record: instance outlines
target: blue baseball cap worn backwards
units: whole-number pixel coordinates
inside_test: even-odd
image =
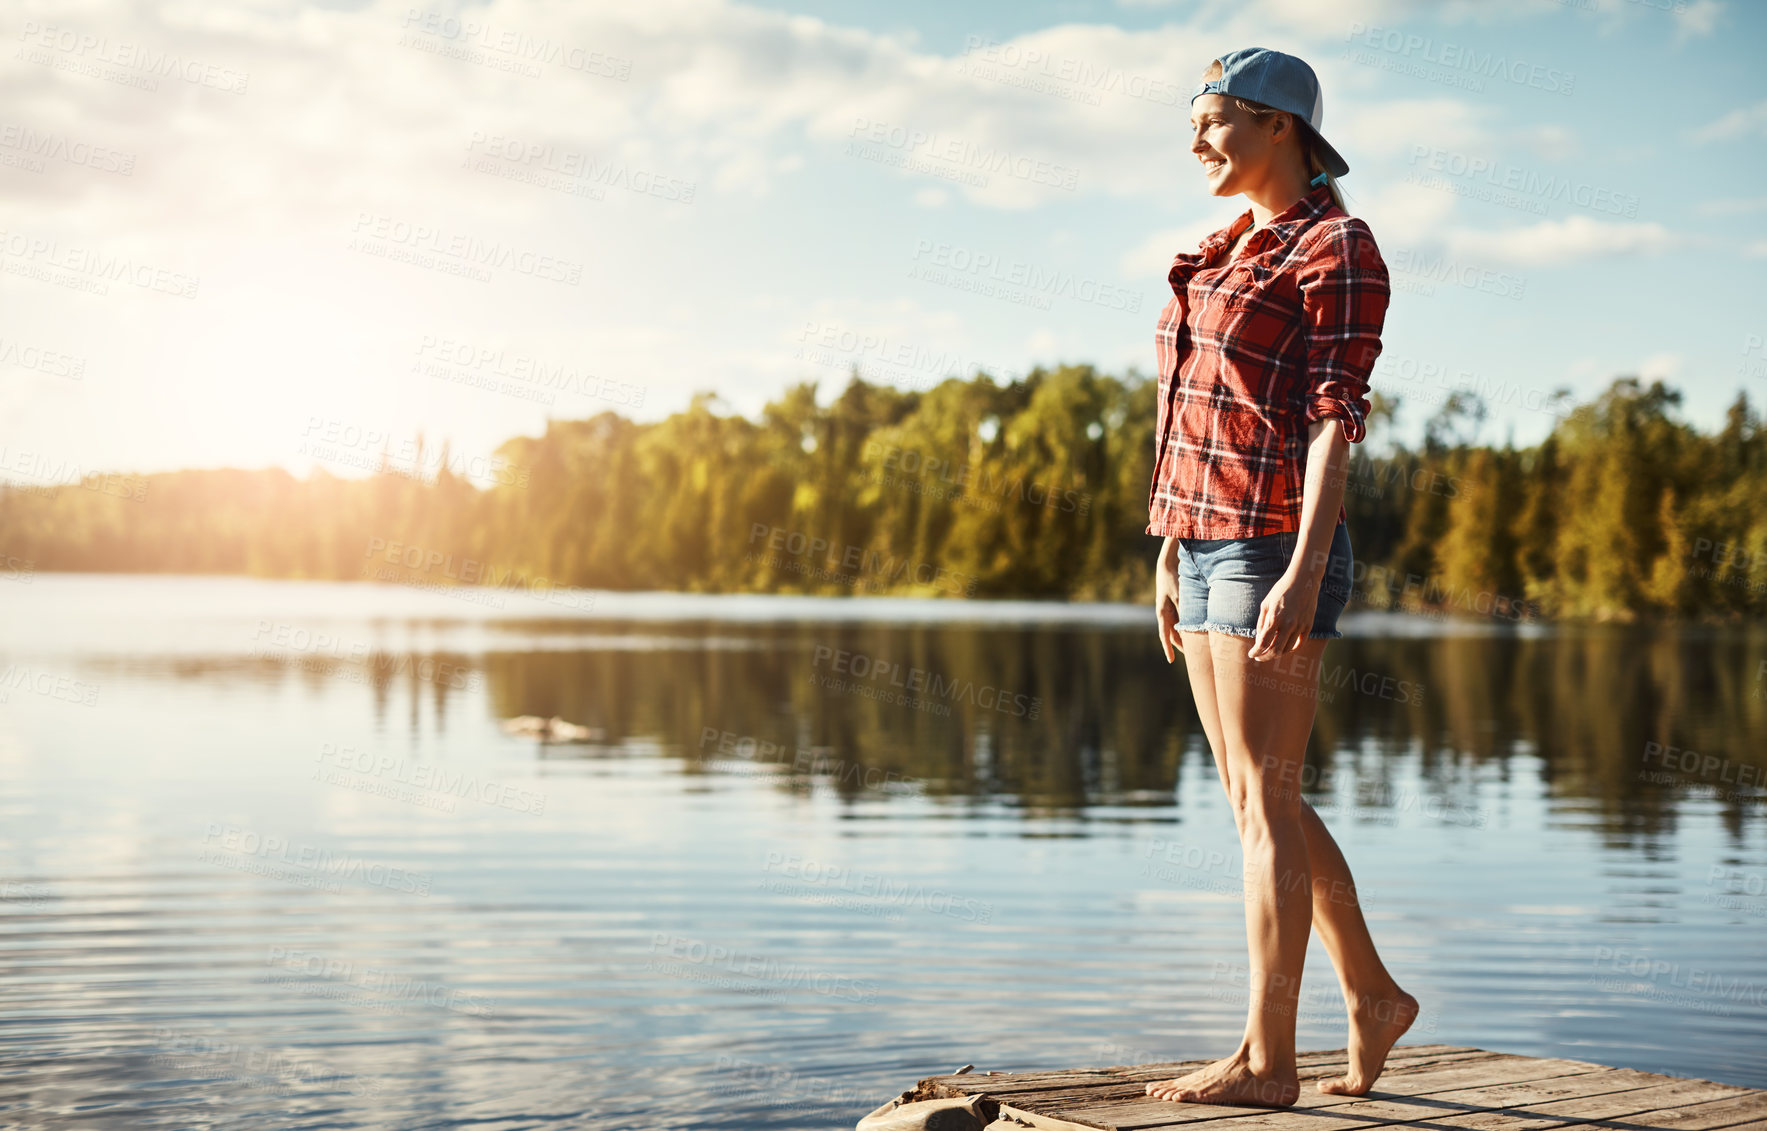
[[[1269,49],[1253,47],[1232,51],[1218,58],[1223,71],[1220,78],[1201,82],[1193,91],[1191,103],[1201,94],[1212,93],[1241,98],[1293,114],[1312,131],[1320,144],[1322,160],[1332,177],[1344,177],[1349,170],[1348,164],[1322,134],[1323,96],[1318,80],[1312,68],[1298,57]],[[1314,179],[1315,185],[1323,178],[1322,174]]]

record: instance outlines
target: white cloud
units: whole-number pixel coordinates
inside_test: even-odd
[[[1490,109],[1447,97],[1371,100],[1353,107],[1342,126],[1327,125],[1326,134],[1341,153],[1347,146],[1337,137],[1341,132],[1352,141],[1349,147],[1360,157],[1390,160],[1421,171],[1429,168],[1429,162],[1452,156],[1463,162],[1469,155],[1490,156],[1482,151],[1492,143],[1495,129]],[[1356,161],[1352,161],[1352,171],[1346,182],[1356,177]]]
[[[1341,43],[1352,25],[1412,28],[1432,21],[1447,26],[1469,24],[1486,26],[1560,16],[1567,9],[1564,0],[1250,0],[1214,0],[1217,15],[1228,6],[1242,14],[1249,32],[1263,27],[1266,34],[1245,41],[1261,43],[1273,39],[1271,28],[1302,33]],[[1127,3],[1161,7],[1163,0],[1118,0]],[[1294,50],[1273,42],[1279,50]],[[1696,4],[1713,0],[1695,0]]]
[[[1228,213],[1224,212],[1218,218],[1200,219],[1183,227],[1167,229],[1154,233],[1132,248],[1122,253],[1118,261],[1119,270],[1127,277],[1137,280],[1148,279],[1157,280],[1162,285],[1177,253],[1196,251],[1206,237],[1232,221],[1244,208]]]
[[[1655,222],[1607,223],[1578,215],[1563,219],[1498,230],[1455,229],[1446,233],[1443,239],[1451,252],[1476,259],[1534,266],[1556,266],[1605,256],[1666,251],[1678,244],[1672,233]]]
[[[1526,147],[1536,159],[1560,162],[1581,157],[1583,153],[1582,138],[1578,133],[1565,127],[1553,124],[1540,124],[1513,132],[1516,143]]]
[[[1703,142],[1767,136],[1767,99],[1752,105],[1733,110],[1711,123],[1696,130],[1693,135],[1694,140]]]
[[[1436,239],[1454,214],[1457,198],[1449,193],[1401,181],[1393,181],[1386,184],[1378,184],[1365,193],[1345,194],[1350,213],[1365,219],[1378,242],[1414,245]]]
[[[846,386],[851,368],[856,365],[866,381],[922,392],[950,376],[970,377],[978,368],[1005,379],[1023,376],[1023,361],[974,349],[973,327],[947,307],[928,308],[909,298],[877,300],[842,297],[821,299],[805,303],[768,296],[754,299],[757,320],[774,324],[771,344],[743,354],[743,368],[767,380],[754,382],[753,404],[740,405],[746,410],[760,407],[764,392],[788,381],[818,380],[825,400]]]
[[[135,155],[128,177],[60,164],[41,172],[0,164],[0,226],[202,275],[202,300],[179,307],[145,294],[102,299],[28,281],[9,281],[7,313],[55,347],[93,341],[91,373],[76,391],[49,384],[11,408],[58,428],[70,454],[159,451],[171,463],[249,462],[239,452],[279,457],[312,407],[445,434],[472,451],[544,418],[540,405],[403,375],[416,341],[441,331],[648,386],[647,417],[684,389],[714,386],[755,405],[784,380],[820,373],[844,385],[845,366],[802,366],[788,345],[807,323],[833,320],[935,357],[977,349],[976,327],[944,309],[882,299],[900,286],[841,266],[795,294],[792,272],[860,245],[805,249],[803,232],[841,232],[839,179],[894,189],[890,205],[931,229],[965,219],[963,204],[1011,214],[975,238],[994,247],[1031,246],[1046,234],[1067,263],[1115,255],[1123,275],[1156,295],[1172,257],[1237,216],[1246,202],[1208,198],[1188,150],[1187,93],[1209,57],[1231,46],[1265,42],[1311,59],[1327,88],[1326,132],[1355,168],[1345,184],[1384,246],[1447,242],[1470,254],[1534,264],[1663,247],[1661,227],[1566,220],[1489,233],[1454,224],[1462,198],[1401,180],[1439,150],[1501,161],[1526,146],[1541,161],[1580,139],[1564,126],[1391,76],[1337,57],[1351,22],[1430,27],[1566,13],[1560,3],[1429,5],[1420,0],[1204,0],[1172,9],[1164,26],[1137,31],[1068,23],[949,57],[927,51],[912,34],[885,34],[723,0],[488,0],[461,14],[497,34],[630,62],[625,82],[545,61],[531,77],[520,55],[476,45],[482,64],[445,56],[463,42],[411,22],[412,0],[376,0],[351,13],[277,2],[136,9],[101,0],[19,0],[14,21],[69,27],[249,75],[243,96],[168,77],[152,92],[21,59],[0,72],[10,123]],[[344,249],[362,211],[543,250],[587,263],[580,289],[502,278],[487,288]],[[463,167],[498,138],[508,152],[545,155],[509,167],[537,174],[554,158],[587,159],[690,184],[699,193],[692,208],[614,186],[598,201]],[[1113,231],[1100,252],[1096,225],[1118,201],[1146,209],[1151,236]],[[1767,120],[1767,103],[1713,122],[1713,137],[1759,137]],[[1056,315],[1036,349],[1085,341]],[[847,153],[874,122],[886,134],[872,161]],[[1075,171],[1073,191],[1039,180],[1037,162]],[[1022,322],[983,347],[1013,353],[1026,339]],[[965,183],[976,157],[1011,161]],[[800,215],[777,212],[784,197],[811,202]]]
[[[1014,210],[1095,195],[1130,197],[1160,194],[1188,164],[1187,94],[1213,47],[1259,26],[1233,5],[1211,4],[1190,21],[1138,32],[1091,24],[1048,27],[950,58],[915,51],[906,39],[716,0],[680,0],[558,8],[538,0],[500,0],[471,12],[488,31],[632,60],[630,80],[621,83],[543,64],[538,78],[445,57],[438,52],[474,42],[431,29],[403,0],[384,0],[355,13],[304,11],[296,21],[245,9],[178,26],[146,9],[122,19],[94,1],[34,9],[73,27],[105,27],[114,38],[167,47],[250,75],[248,94],[224,101],[184,89],[184,111],[168,115],[140,91],[42,69],[13,110],[30,124],[104,142],[154,115],[153,140],[124,194],[107,194],[93,178],[58,185],[53,212],[87,204],[96,225],[123,230],[211,223],[217,211],[281,227],[289,214],[322,215],[372,199],[408,198],[411,170],[426,169],[445,211],[511,219],[524,209],[519,193],[486,193],[457,172],[474,138],[622,163],[728,194],[764,194],[817,158],[849,159],[852,143],[868,144],[879,173],[918,188],[941,187],[982,205]],[[1488,111],[1446,98],[1357,101],[1354,91],[1374,76],[1323,56],[1318,65],[1328,92],[1327,133],[1358,169],[1419,144],[1469,147],[1489,140]],[[1307,0],[1292,18],[1341,33],[1347,19],[1400,10],[1392,3],[1321,4]],[[41,177],[0,168],[0,190],[14,202],[46,195]],[[169,196],[194,180],[207,189],[203,209],[187,213]],[[1288,0],[1268,0],[1264,19],[1290,19]],[[481,49],[494,63],[520,61]]]
[[[1721,198],[1700,202],[1695,208],[1698,213],[1704,215],[1738,215],[1767,210],[1767,195],[1753,197],[1743,197]]]
[[[1694,0],[1686,8],[1672,13],[1676,26],[1676,41],[1681,42],[1697,36],[1708,36],[1715,32],[1719,19],[1726,11],[1725,5],[1715,0]]]
[[[1636,372],[1644,381],[1661,380],[1673,384],[1683,371],[1685,359],[1680,353],[1665,351],[1649,355],[1637,364]]]
[[[1291,28],[1313,36],[1342,39],[1352,24],[1390,24],[1404,19],[1406,9],[1412,6],[1407,0],[1258,0],[1255,4],[1247,5],[1249,16],[1268,26]]]

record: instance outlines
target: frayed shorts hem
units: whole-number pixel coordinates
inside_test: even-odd
[[[1204,624],[1191,626],[1183,625],[1175,626],[1179,632],[1216,632],[1249,638],[1256,638],[1256,629],[1206,621]],[[1334,629],[1329,631],[1315,631],[1308,634],[1308,639],[1335,639],[1342,638],[1343,632]]]
[[[1206,622],[1202,624],[1189,626],[1183,625],[1176,626],[1179,632],[1216,632],[1245,637],[1256,637],[1256,628],[1248,628],[1217,622]]]

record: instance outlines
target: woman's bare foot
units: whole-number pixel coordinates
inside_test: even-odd
[[[1383,998],[1361,998],[1350,1018],[1348,1049],[1348,1071],[1341,1077],[1322,1078],[1317,1082],[1318,1091],[1329,1094],[1362,1095],[1367,1093],[1379,1077],[1390,1049],[1415,1020],[1419,1009],[1416,999],[1395,987],[1393,993]]]
[[[1191,1102],[1239,1106],[1288,1107],[1295,1103],[1299,1095],[1298,1075],[1292,1065],[1284,1072],[1255,1073],[1252,1069],[1249,1058],[1243,1050],[1172,1081],[1148,1083],[1145,1091],[1150,1097],[1175,1102]]]

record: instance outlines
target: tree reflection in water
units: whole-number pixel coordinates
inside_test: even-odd
[[[1084,814],[1090,806],[1170,805],[1182,772],[1213,772],[1182,671],[1164,664],[1151,631],[1111,627],[852,624],[603,624],[578,649],[493,653],[484,660],[484,684],[497,717],[554,716],[605,732],[604,743],[541,746],[545,758],[605,757],[636,742],[679,758],[689,774],[730,773],[738,761],[774,770],[781,789],[833,788],[844,796],[885,795],[909,787],[939,796],[1008,799],[1041,812]],[[1518,769],[1543,775],[1556,798],[1589,802],[1607,835],[1624,841],[1672,828],[1682,797],[1717,798],[1733,830],[1762,808],[1767,782],[1767,633],[1757,628],[1610,626],[1466,632],[1447,626],[1437,634],[1350,636],[1332,643],[1318,672],[1320,703],[1302,786],[1323,806],[1335,790],[1348,790],[1361,810],[1416,802],[1390,788],[1389,774],[1402,758],[1414,764],[1432,806],[1447,812],[1472,804],[1475,780],[1505,780]],[[437,704],[458,689],[435,683]]]

